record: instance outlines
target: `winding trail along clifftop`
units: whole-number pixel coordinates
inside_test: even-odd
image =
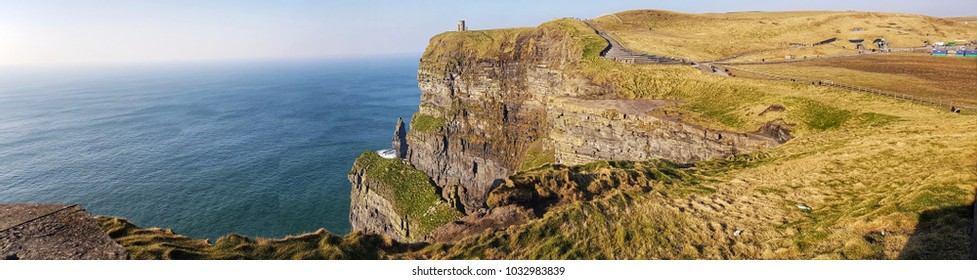
[[[729,76],[728,73],[721,71],[711,63],[699,63],[688,61],[684,59],[674,58],[648,54],[631,50],[626,48],[609,34],[601,30],[594,24],[586,19],[582,21],[595,31],[599,35],[603,37],[608,43],[608,47],[599,54],[609,60],[623,63],[634,64],[684,64],[689,63],[705,73],[723,76]]]
[[[607,33],[599,29],[590,21],[584,20],[583,22],[595,30],[595,32],[607,40],[609,45],[606,49],[601,52],[601,56],[613,61],[634,64],[679,64],[686,63],[686,61],[681,59],[667,57],[648,54],[643,53],[627,49],[619,42]]]

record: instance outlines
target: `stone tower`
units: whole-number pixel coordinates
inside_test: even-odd
[[[467,31],[467,27],[465,21],[463,20],[459,20],[457,27],[457,31]]]

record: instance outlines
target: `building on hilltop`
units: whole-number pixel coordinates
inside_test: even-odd
[[[457,31],[466,31],[468,30],[466,25],[465,20],[459,20],[457,26]]]

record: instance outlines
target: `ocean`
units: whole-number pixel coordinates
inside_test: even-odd
[[[421,99],[416,79],[417,57],[393,57],[313,61],[198,63],[179,65],[154,65],[30,69],[0,68],[0,203],[78,203],[95,215],[121,216],[142,227],[170,228],[180,234],[213,240],[228,233],[274,238],[314,231],[322,227],[341,236],[351,229],[348,221],[350,185],[346,177],[356,157],[366,150],[389,148],[398,116],[408,121]]]

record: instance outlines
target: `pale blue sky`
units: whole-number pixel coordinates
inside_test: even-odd
[[[466,1],[455,0],[407,1],[384,0],[338,1],[288,0],[284,1],[102,0],[0,0],[0,65],[98,64],[172,62],[206,60],[305,58],[360,56],[422,52],[431,36],[454,28],[457,19],[465,19],[473,29],[532,26],[557,17],[591,18],[606,13],[632,9],[661,9],[696,13],[705,12],[803,10],[859,10],[916,13],[937,16],[977,15],[977,5],[959,5],[970,1],[908,1],[902,0],[876,1],[829,0],[807,1],[644,1],[624,0],[584,1],[522,0]]]

